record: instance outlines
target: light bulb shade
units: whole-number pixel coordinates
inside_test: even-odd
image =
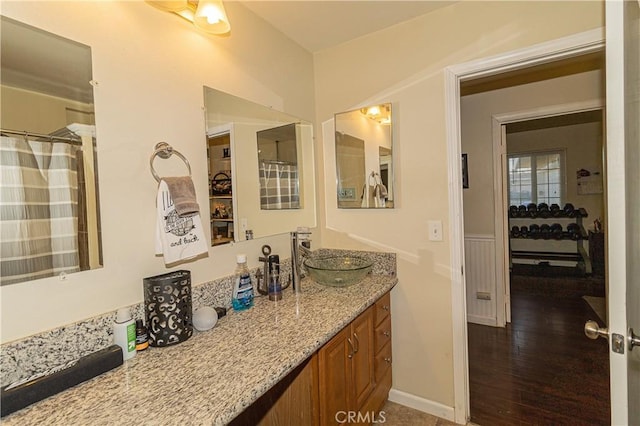
[[[194,24],[199,28],[206,32],[219,35],[229,33],[230,31],[230,24],[221,0],[199,0],[194,19]]]
[[[147,3],[159,9],[166,11],[173,12],[177,12],[188,8],[188,0],[175,0],[171,1],[155,0],[146,0]]]
[[[380,114],[380,110],[379,106],[370,106],[367,111],[367,115],[373,117],[378,117]]]

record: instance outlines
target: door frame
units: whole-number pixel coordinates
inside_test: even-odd
[[[506,158],[507,154],[506,137],[503,126],[513,123],[551,117],[590,111],[600,110],[604,116],[604,99],[595,99],[579,102],[544,106],[520,111],[492,115],[494,186],[494,212],[500,212],[494,215],[496,262],[496,325],[501,328],[511,321],[509,264],[508,199],[507,183],[508,175]]]
[[[631,297],[638,294],[633,292],[628,295],[627,289],[639,282],[632,265],[636,259],[631,258],[638,247],[637,241],[631,242],[633,233],[632,220],[626,216],[633,208],[631,193],[634,189],[634,182],[627,179],[628,168],[636,166],[628,156],[627,144],[638,143],[631,134],[626,133],[630,127],[626,125],[625,115],[634,110],[633,102],[627,96],[626,82],[631,79],[627,74],[626,58],[629,54],[625,51],[633,36],[625,31],[631,17],[627,15],[632,7],[640,7],[640,0],[636,6],[632,1],[607,1],[605,5],[607,52],[606,59],[607,79],[606,83],[607,99],[606,133],[607,137],[607,221],[606,234],[608,293],[608,340],[612,348],[613,337],[627,338],[630,325],[627,319],[638,318],[637,313],[631,311],[638,308]],[[632,354],[627,343],[622,353],[610,349],[610,380],[612,424],[629,424],[639,409],[637,395],[640,385],[640,381],[632,368],[631,362],[638,363],[637,353]],[[637,26],[637,16],[634,21]]]
[[[450,251],[451,261],[453,340],[454,418],[456,423],[465,424],[469,417],[469,385],[466,306],[466,285],[464,271],[464,235],[461,164],[460,95],[460,83],[466,81],[551,62],[583,55],[604,49],[604,28],[598,28],[589,31],[542,43],[522,49],[447,67],[444,71],[445,83],[445,111],[449,192],[449,231],[451,238]]]

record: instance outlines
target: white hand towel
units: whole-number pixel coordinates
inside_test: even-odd
[[[157,205],[156,250],[156,254],[162,254],[167,265],[180,261],[190,259],[208,251],[204,231],[199,213],[188,217],[180,217],[176,211],[173,200],[171,198],[168,187],[165,181],[161,180],[158,188],[157,201]]]

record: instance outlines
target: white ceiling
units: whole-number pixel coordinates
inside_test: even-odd
[[[415,0],[411,1],[397,0],[370,0],[352,1],[328,0],[321,1],[309,0],[277,1],[267,0],[248,0],[241,3],[276,28],[310,52],[316,52],[394,25],[456,2],[454,1]],[[231,21],[232,31],[241,31],[241,28],[234,28]]]

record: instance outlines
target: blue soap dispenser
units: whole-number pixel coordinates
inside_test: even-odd
[[[234,276],[234,285],[232,297],[232,307],[237,311],[248,309],[253,306],[254,300],[253,286],[250,273],[246,264],[247,259],[245,254],[237,254],[237,264]]]

